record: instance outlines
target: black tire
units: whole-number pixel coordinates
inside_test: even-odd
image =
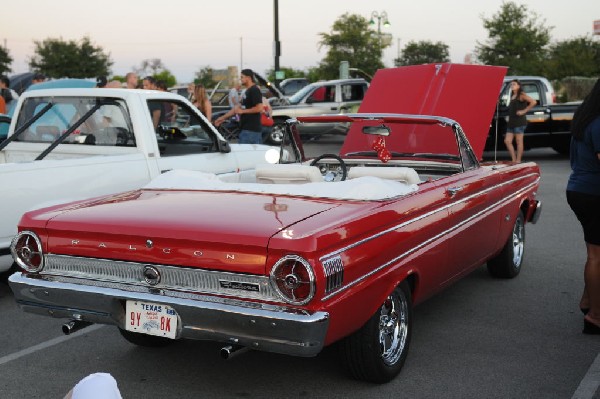
[[[553,145],[552,148],[553,150],[562,155],[569,155],[570,153],[570,141],[567,141],[562,143]]]
[[[342,364],[352,378],[375,383],[386,383],[395,378],[400,372],[407,357],[412,331],[412,307],[411,292],[407,283],[403,282],[390,294],[380,308],[362,328],[341,341],[339,346]]]
[[[173,341],[172,339],[156,336],[149,335],[141,333],[132,332],[119,328],[119,331],[124,338],[129,342],[138,346],[145,347],[164,347],[172,343]]]
[[[13,263],[9,269],[7,271],[0,273],[0,281],[3,282],[7,283],[10,276],[11,275],[16,272],[20,270],[16,263],[14,261]]]
[[[502,250],[498,255],[487,262],[487,267],[490,274],[495,277],[502,278],[515,278],[520,272],[523,261],[525,238],[525,224],[522,212],[518,212],[517,216],[514,223],[512,231],[507,240]]]

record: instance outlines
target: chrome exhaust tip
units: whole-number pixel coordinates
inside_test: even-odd
[[[220,350],[220,354],[223,359],[226,360],[231,359],[231,358],[240,354],[244,353],[250,349],[248,348],[243,346],[237,345],[230,345],[224,347]]]
[[[77,320],[72,320],[62,325],[62,331],[65,335],[69,335],[92,324],[93,323]]]

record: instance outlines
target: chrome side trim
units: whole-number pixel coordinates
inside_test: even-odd
[[[330,253],[323,255],[318,259],[322,262],[331,257],[336,256],[348,250],[365,243],[371,240],[394,231],[444,210],[448,209],[456,205],[471,199],[475,197],[516,181],[518,181],[536,174],[530,174],[516,179],[510,180],[489,188],[480,192],[450,203],[442,207],[422,215],[416,218],[409,220],[370,236],[348,245]],[[538,174],[536,181],[523,188],[513,195],[514,195],[528,189],[539,182],[540,178]],[[502,202],[501,199],[498,203]]]
[[[496,208],[508,203],[517,196],[530,189],[539,183],[540,176],[536,180],[512,194],[503,198],[468,218],[427,240],[375,268],[370,272],[354,280],[323,297],[320,301],[324,302],[328,300],[363,281],[369,277],[380,272],[391,265],[444,236],[458,229],[464,225],[490,212]],[[333,256],[337,256],[343,252],[396,230],[421,220],[436,213],[462,203],[494,189],[513,182],[521,180],[535,174],[530,174],[500,184],[489,188],[480,192],[450,203],[442,207],[378,233],[349,245],[341,249],[325,255],[319,259],[322,263]]]
[[[131,286],[151,287],[161,290],[169,290],[218,295],[228,295],[241,298],[262,300],[272,302],[283,302],[271,286],[267,276],[262,276],[213,271],[164,265],[139,263],[104,259],[89,258],[52,254],[46,254],[45,259],[45,268],[40,274],[44,276],[55,276],[59,278],[68,278],[79,279],[79,283],[88,285],[92,283],[97,286],[106,286],[110,283],[118,283]],[[160,277],[158,283],[151,285],[147,282],[144,272],[149,265],[157,271]],[[247,286],[258,287],[258,290],[239,289]]]

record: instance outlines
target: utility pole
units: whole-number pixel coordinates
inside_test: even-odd
[[[274,42],[273,46],[274,46],[273,50],[274,54],[274,63],[275,85],[278,87],[279,80],[277,79],[278,71],[280,70],[279,59],[281,52],[281,45],[279,39],[279,30],[278,7],[278,0],[274,0]]]

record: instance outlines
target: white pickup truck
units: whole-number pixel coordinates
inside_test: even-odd
[[[51,89],[27,92],[21,96],[8,132],[8,138],[0,144],[0,186],[4,187],[0,203],[0,273],[8,270],[13,262],[9,249],[10,243],[17,232],[17,224],[22,214],[30,209],[139,188],[161,173],[173,169],[187,169],[216,173],[226,180],[239,181],[253,178],[255,165],[267,162],[265,156],[270,147],[262,145],[229,144],[192,104],[181,96],[167,92],[118,89]]]

